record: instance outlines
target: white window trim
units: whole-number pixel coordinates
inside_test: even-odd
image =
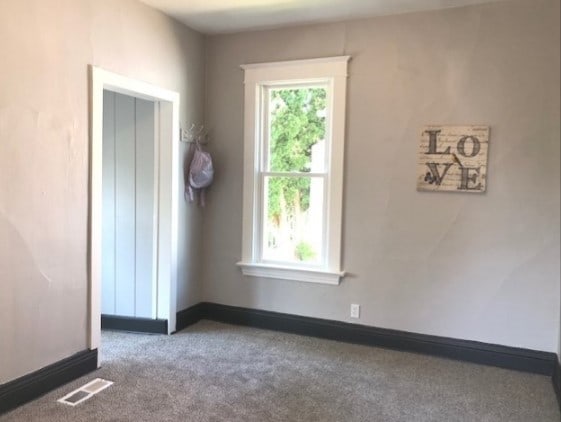
[[[339,56],[315,59],[241,65],[245,72],[244,159],[242,260],[236,264],[241,267],[243,275],[338,285],[345,273],[341,268],[342,215],[344,147],[346,106],[347,65],[351,56]],[[262,263],[258,261],[257,250],[260,219],[260,210],[258,178],[259,164],[256,158],[260,157],[260,124],[259,109],[261,90],[262,86],[293,84],[314,81],[329,83],[331,90],[331,107],[332,113],[330,133],[331,137],[328,168],[329,178],[327,189],[327,230],[325,242],[326,262],[322,267],[306,267],[281,264]]]

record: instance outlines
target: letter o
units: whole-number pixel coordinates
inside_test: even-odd
[[[473,136],[464,136],[458,141],[457,148],[458,153],[465,157],[473,157],[477,155],[480,151],[481,148],[480,143],[477,137]],[[465,144],[467,140],[471,140],[473,144],[471,155],[466,155],[465,150]]]

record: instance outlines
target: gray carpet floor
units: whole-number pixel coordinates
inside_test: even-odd
[[[529,374],[426,356],[205,321],[202,321],[172,336],[106,332],[102,336],[102,368],[1,417],[2,421],[240,421],[248,422],[289,421],[372,421],[488,421],[559,422],[560,415],[549,377]],[[96,377],[115,381],[114,385],[75,407],[71,407],[55,402],[59,398]]]

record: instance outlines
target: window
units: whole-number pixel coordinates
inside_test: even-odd
[[[338,284],[344,274],[341,269],[341,233],[346,84],[348,56],[286,62],[255,64],[242,66],[245,72],[244,172],[242,261],[238,263],[245,275],[334,284]]]

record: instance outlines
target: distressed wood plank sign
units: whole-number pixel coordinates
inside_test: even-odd
[[[424,191],[446,191],[480,193],[485,192],[486,188],[486,177],[487,157],[489,141],[489,126],[464,126],[430,125],[423,128],[420,140],[417,179],[417,190]]]

